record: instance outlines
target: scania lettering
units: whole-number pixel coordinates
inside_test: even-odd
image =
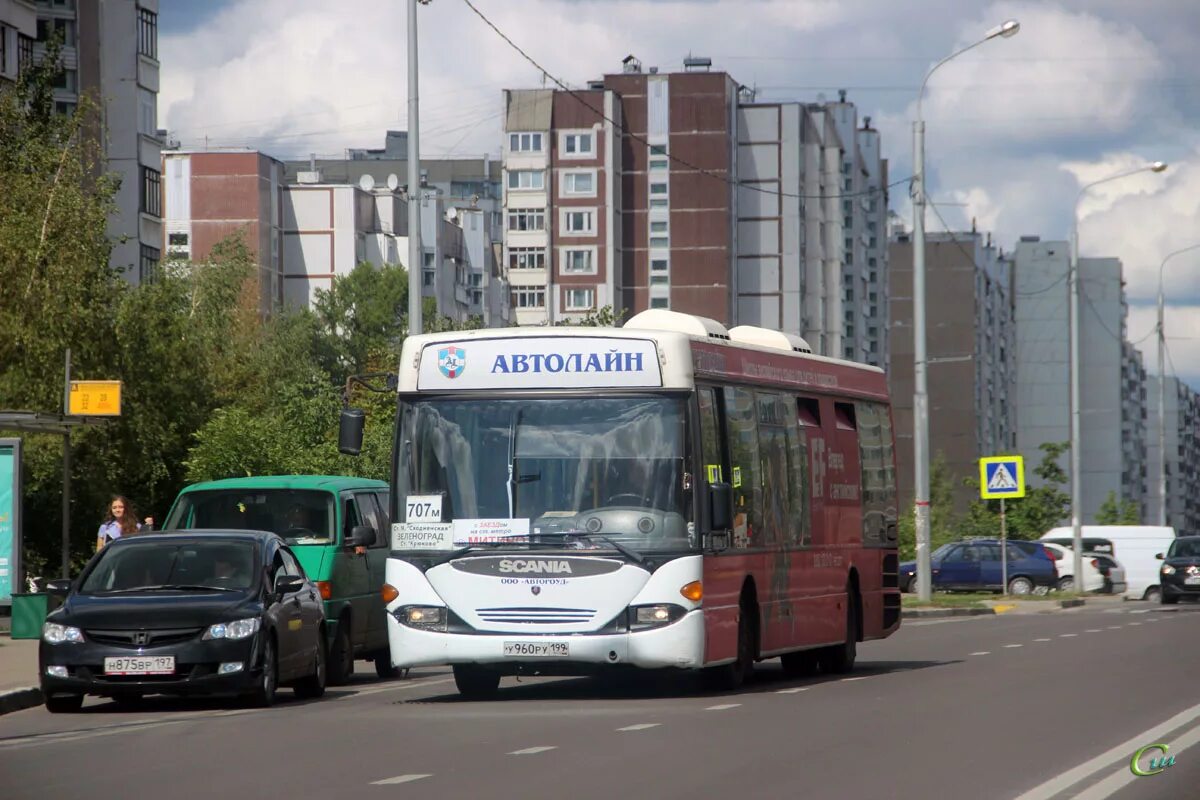
[[[573,675],[624,669],[699,672],[725,688],[738,687],[758,661],[779,657],[790,673],[850,671],[859,642],[891,636],[900,626],[894,444],[885,375],[873,367],[813,355],[800,337],[748,326],[727,330],[716,321],[655,309],[635,316],[622,328],[497,329],[410,336],[402,345],[389,513],[393,524],[384,591],[390,658],[395,666],[451,665],[461,693],[483,697],[496,691],[505,675]],[[344,453],[361,447],[361,415],[346,409],[340,439]]]

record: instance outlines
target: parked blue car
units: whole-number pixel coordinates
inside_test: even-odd
[[[1003,587],[1001,555],[1001,541],[997,539],[974,539],[942,545],[931,554],[933,590],[945,591],[1000,591]],[[1037,587],[1055,588],[1058,581],[1057,564],[1049,552],[1038,541],[1008,540],[1008,593],[1016,595],[1030,594]],[[900,564],[900,582],[907,592],[916,592],[916,562],[910,561]]]

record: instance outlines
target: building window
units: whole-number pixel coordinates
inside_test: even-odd
[[[669,161],[666,159],[652,159],[649,163],[650,170],[663,170],[669,168]]]
[[[508,231],[545,231],[545,211],[541,209],[521,209],[509,211],[509,218]]]
[[[853,218],[850,216],[845,216],[843,222],[845,228],[850,230],[853,226]]]
[[[874,257],[869,257],[868,260],[868,265],[871,267],[877,267],[877,259]],[[874,280],[874,278],[871,279]]]
[[[37,20],[36,30],[37,40],[43,42],[49,41],[53,37],[57,37],[64,48],[72,48],[76,46],[75,37],[75,21],[71,19],[59,18],[45,18]]]
[[[585,248],[579,249],[563,248],[560,268],[563,273],[576,274],[595,274],[596,270],[595,263],[595,252],[593,248]]]
[[[140,248],[139,271],[139,282],[146,283],[152,282],[156,279],[161,256],[161,250],[141,243]]]
[[[849,192],[852,188],[852,178],[847,178],[844,183],[844,190]]]
[[[509,255],[509,270],[540,269],[545,269],[546,249],[542,248],[518,247],[520,248],[510,248]]]
[[[545,288],[515,288],[511,293],[511,303],[512,307],[520,309],[532,309],[536,308],[540,309],[545,307]]]
[[[652,233],[666,233],[668,229],[668,223],[665,221],[652,221],[650,224],[650,229]]]
[[[508,172],[508,188],[511,190],[540,190],[544,189],[544,171],[540,170],[513,170]]]
[[[72,93],[77,93],[78,89],[77,74],[77,70],[64,68],[59,70],[56,74],[52,84],[54,88]]]
[[[650,300],[649,307],[653,309],[665,309],[669,308],[669,300],[665,297],[651,297]]]
[[[187,257],[189,248],[189,235],[185,232],[173,232],[168,234],[168,253],[173,257]]]
[[[589,310],[594,307],[594,303],[595,293],[593,289],[568,289],[565,293],[565,307],[567,311]]]
[[[422,270],[423,286],[427,288],[435,287],[436,277],[436,272],[433,270]]]
[[[649,240],[649,246],[656,248],[665,248],[669,247],[669,238],[660,236],[651,236]]]
[[[510,134],[509,147],[510,152],[519,153],[539,153],[543,151],[542,140],[542,133],[534,132],[526,133],[514,133]]]
[[[139,87],[138,92],[139,113],[138,120],[138,133],[152,137],[157,135],[157,124],[156,93]]]
[[[594,234],[594,212],[590,211],[563,211],[563,227],[565,233],[580,235]]]
[[[563,134],[562,143],[562,149],[564,157],[590,157],[593,153],[593,134],[589,133],[570,133]]]
[[[77,107],[76,103],[69,101],[55,101],[55,112],[60,115],[65,116],[72,116],[75,114]]]
[[[424,251],[422,255],[423,268],[428,269],[433,269],[435,266],[436,253],[432,251]]]
[[[664,286],[669,284],[669,277],[666,275],[652,274],[650,277],[650,286]]]
[[[666,145],[650,145],[650,156],[664,156],[667,154],[667,150]]]
[[[33,55],[35,39],[18,33],[18,71],[22,73],[33,61]]]
[[[665,208],[669,207],[669,201],[664,198],[651,198],[650,200],[649,207],[653,209],[660,208]]]
[[[562,194],[570,196],[594,196],[596,191],[595,182],[595,172],[589,171],[585,172],[563,172]]]
[[[141,171],[141,198],[140,210],[153,216],[161,217],[161,175],[158,171],[142,166]]]
[[[664,182],[655,182],[650,184],[650,195],[664,195],[668,193],[668,184]]]
[[[143,8],[138,8],[138,54],[157,60],[157,13]]]
[[[650,268],[651,272],[667,272],[669,267],[669,263],[667,259],[651,259],[650,264]]]

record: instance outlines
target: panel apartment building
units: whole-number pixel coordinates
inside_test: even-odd
[[[962,485],[961,478],[977,476],[979,457],[1010,453],[1016,445],[1016,417],[1014,403],[1016,376],[1014,309],[1010,260],[991,242],[990,235],[973,231],[926,234],[928,391],[930,458],[943,458],[953,480],[956,509],[963,510],[978,494]],[[893,292],[890,299],[892,363],[889,373],[900,479],[898,485],[901,506],[911,505],[913,489],[910,476],[913,459],[913,401],[914,387],[912,293],[913,258],[911,235],[899,232],[890,245],[891,285]]]
[[[1165,379],[1165,442],[1167,483],[1166,490],[1166,524],[1174,527],[1180,535],[1200,533],[1200,494],[1196,490],[1196,479],[1200,472],[1200,395],[1182,381],[1168,375]],[[1147,376],[1147,496],[1144,521],[1150,524],[1157,524],[1160,512],[1159,476],[1162,465],[1158,441],[1158,394],[1160,376]]]
[[[1109,494],[1136,502],[1145,510],[1147,479],[1146,377],[1141,354],[1127,341],[1126,324],[1127,311],[1120,260],[1113,258],[1082,258],[1079,263],[1081,443],[1083,520],[1090,523]],[[1031,467],[1041,460],[1040,444],[1069,441],[1069,298],[1068,289],[1069,245],[1062,241],[1044,241],[1032,236],[1022,237],[1014,253],[1014,299],[1017,336],[1017,450]],[[1065,455],[1061,466],[1070,469]]]
[[[610,74],[579,91],[509,90],[505,92],[504,184],[505,256],[513,289],[514,308],[520,324],[550,324],[579,318],[608,304],[625,317],[647,308],[667,308],[710,317],[728,325],[754,324],[804,335],[816,352],[884,361],[887,346],[865,340],[846,351],[843,336],[870,330],[867,287],[846,304],[843,288],[847,218],[851,229],[866,232],[868,217],[881,229],[886,211],[886,163],[878,157],[878,133],[860,128],[848,102],[839,116],[851,121],[843,139],[834,105],[762,102],[725,72],[711,71],[709,59],[689,58],[683,72],[661,74],[629,57],[620,73]],[[886,248],[875,241],[877,279],[886,280]],[[865,269],[870,260],[865,242],[856,254]],[[875,206],[857,202],[874,185]],[[846,177],[841,173],[847,152],[853,167]]]

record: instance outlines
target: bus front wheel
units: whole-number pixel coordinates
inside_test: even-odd
[[[856,658],[856,647],[859,635],[857,606],[858,597],[852,586],[848,586],[847,597],[847,619],[845,640],[843,644],[825,648],[820,651],[819,658],[823,672],[834,674],[843,674],[852,671]]]
[[[499,673],[473,664],[458,664],[453,666],[453,673],[456,686],[461,695],[469,699],[485,699],[494,695],[498,690],[501,677]]]

